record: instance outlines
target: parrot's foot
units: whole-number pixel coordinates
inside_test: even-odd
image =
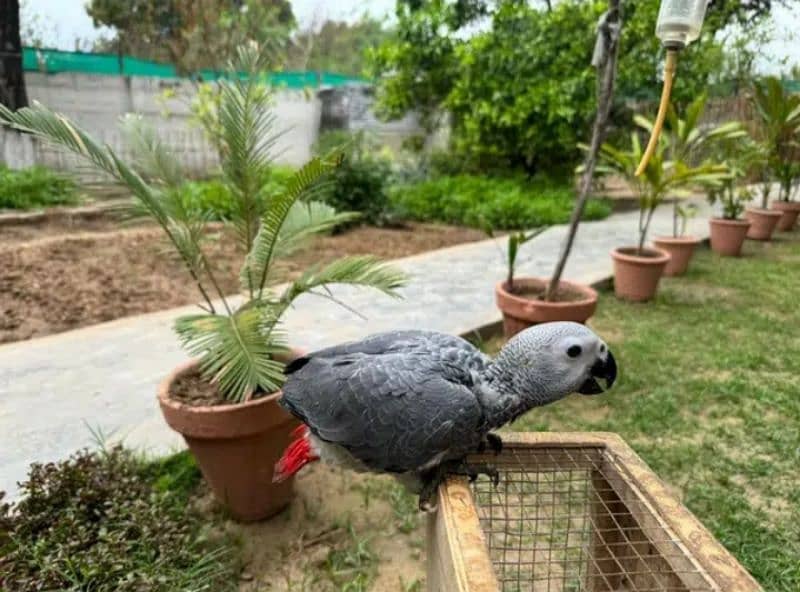
[[[500,436],[491,432],[486,434],[484,438],[480,443],[477,450],[478,453],[484,453],[488,447],[493,451],[495,455],[499,455],[503,449],[503,442]]]
[[[480,474],[487,475],[496,488],[501,478],[497,469],[487,464],[474,464],[468,463],[463,460],[455,460],[442,463],[423,476],[423,485],[419,495],[419,510],[427,512],[433,511],[436,507],[435,498],[439,486],[448,475],[462,475],[468,477],[470,482],[474,482]]]

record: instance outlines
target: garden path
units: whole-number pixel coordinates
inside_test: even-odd
[[[156,404],[155,391],[160,379],[186,358],[172,331],[173,319],[196,308],[188,307],[121,319],[83,329],[0,346],[0,487],[13,499],[17,491],[16,482],[25,477],[30,462],[62,459],[81,447],[93,446],[98,433],[152,453],[164,453],[182,447],[181,439],[165,425]],[[403,291],[404,299],[392,299],[375,292],[337,286],[333,293],[360,313],[364,319],[332,302],[310,296],[302,296],[285,320],[293,344],[310,350],[389,329],[421,327],[460,335],[500,319],[494,301],[493,284],[504,275],[503,239],[464,244],[397,260],[396,264],[412,275],[412,280]],[[616,214],[603,221],[582,224],[564,278],[594,284],[610,277],[613,266],[608,251],[635,238],[638,212]],[[519,275],[548,275],[552,270],[566,226],[554,226],[524,246],[520,255]],[[671,226],[671,210],[663,206],[654,217],[652,235],[669,233]],[[706,238],[708,207],[701,204],[699,215],[690,222],[690,233]]]

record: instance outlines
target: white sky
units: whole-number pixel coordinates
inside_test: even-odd
[[[23,28],[25,23],[35,22],[35,28],[43,37],[46,45],[66,49],[75,49],[75,39],[92,41],[103,33],[95,29],[84,9],[85,0],[23,0]],[[785,69],[780,62],[786,61],[789,65],[800,63],[800,3],[796,1],[792,9],[777,5],[773,10],[774,40],[765,47],[760,64],[761,69],[767,72],[775,72]],[[378,18],[393,14],[395,0],[292,0],[294,12],[302,27],[325,18],[355,20],[365,12]]]

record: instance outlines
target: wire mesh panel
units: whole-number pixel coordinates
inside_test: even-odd
[[[501,590],[505,592],[660,592],[755,591],[761,588],[675,498],[667,495],[661,483],[619,438],[578,435],[530,434],[507,437],[505,449],[499,456],[483,455],[472,457],[470,463],[493,465],[501,476],[497,487],[484,475],[468,486],[462,480],[463,494],[453,482],[441,492],[439,514],[456,513],[456,520],[442,522],[438,539],[448,550],[437,549],[433,540],[431,565],[447,564],[448,558],[461,554],[471,554],[470,561],[454,560],[455,570],[439,569],[432,579],[432,590]],[[490,560],[493,582],[483,575],[478,585],[470,585],[479,559],[470,547],[476,538],[459,537],[459,532],[474,528],[482,534],[478,543]],[[463,581],[456,583],[459,563],[465,566]],[[463,509],[469,503],[472,514]]]

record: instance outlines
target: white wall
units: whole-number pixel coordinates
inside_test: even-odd
[[[124,113],[131,111],[141,114],[155,126],[164,141],[170,145],[191,174],[202,176],[210,174],[218,164],[217,156],[199,129],[189,122],[188,99],[194,91],[190,82],[141,77],[126,78],[69,73],[49,74],[26,71],[26,83],[29,100],[36,100],[74,120],[94,136],[125,155],[125,151],[116,123]],[[285,131],[275,149],[277,162],[299,166],[310,158],[312,146],[317,140],[320,116],[320,101],[301,92],[281,89],[276,96],[277,131]],[[0,129],[0,159],[14,169],[36,163],[77,172],[85,179],[97,176],[79,164],[75,158],[51,147],[43,146],[26,136]],[[164,102],[162,98],[166,89],[174,89],[177,98]]]

